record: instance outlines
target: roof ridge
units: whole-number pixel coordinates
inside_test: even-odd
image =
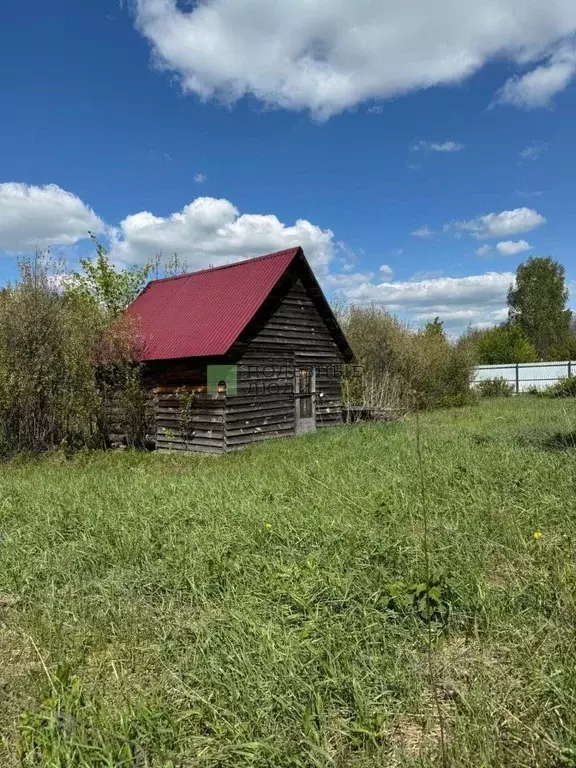
[[[231,263],[185,273],[178,275],[161,278],[157,278],[149,281],[146,286],[147,288],[154,283],[164,282],[177,280],[190,277],[194,275],[202,274],[230,268],[253,262],[282,256],[290,252],[296,253],[302,246],[295,246],[283,250],[258,256]]]

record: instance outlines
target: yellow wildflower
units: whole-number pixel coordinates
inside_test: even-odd
[[[539,540],[542,536],[543,535],[540,531],[536,531],[533,533],[533,537],[535,540]]]
[[[269,522],[267,522],[265,523],[265,527],[267,530],[271,530],[272,526],[273,525]]]

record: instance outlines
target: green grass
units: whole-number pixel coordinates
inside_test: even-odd
[[[421,416],[426,509],[421,504],[415,422],[342,428],[293,440],[275,442],[222,458],[131,453],[90,453],[16,462],[0,467],[0,727],[4,735],[0,764],[68,768],[133,767],[215,768],[325,766],[363,768],[442,765],[438,714],[428,677],[425,566],[423,550],[424,512],[428,517],[432,580],[428,586],[434,675],[445,733],[445,764],[452,766],[576,766],[576,452],[571,434],[576,428],[576,407],[571,402],[522,397]]]

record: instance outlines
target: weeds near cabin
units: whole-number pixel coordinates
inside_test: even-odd
[[[116,452],[56,453],[44,459],[21,459],[0,467],[0,721],[2,766],[179,766],[195,761],[210,768],[374,767],[383,765],[428,768],[441,764],[442,751],[435,691],[443,718],[446,758],[448,766],[571,766],[576,746],[575,669],[576,572],[573,452],[542,450],[548,436],[574,432],[575,416],[569,401],[527,397],[482,401],[477,407],[420,414],[430,564],[428,576],[422,547],[423,525],[414,415],[400,423],[335,429],[210,460],[202,456]],[[428,649],[432,652],[434,688],[430,685]]]
[[[196,392],[183,386],[178,393],[179,417],[179,425],[182,435],[187,443],[193,439],[195,427],[195,420],[194,418],[197,413],[195,409],[196,396]]]

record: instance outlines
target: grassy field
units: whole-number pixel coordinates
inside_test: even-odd
[[[523,397],[421,416],[422,463],[417,460],[415,417],[401,424],[345,428],[266,445],[222,458],[125,453],[65,455],[8,464],[0,468],[0,721],[0,766],[213,768],[325,766],[365,768],[380,766],[576,766],[576,452],[572,435],[576,427],[576,404]],[[428,521],[431,577],[427,586],[423,542],[425,516]],[[435,693],[430,683],[429,640]]]

